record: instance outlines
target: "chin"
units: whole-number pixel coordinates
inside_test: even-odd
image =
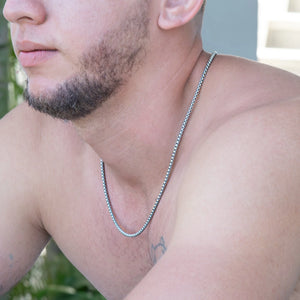
[[[33,96],[38,97],[44,95],[46,95],[56,90],[57,86],[61,84],[63,81],[61,82],[53,80],[48,79],[44,77],[29,77],[27,81],[27,85],[28,93]]]

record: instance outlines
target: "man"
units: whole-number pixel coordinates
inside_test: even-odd
[[[0,179],[1,208],[0,213],[0,285],[2,294],[15,284],[29,269],[51,236],[69,259],[95,286],[108,299],[300,299],[296,289],[299,278],[300,262],[300,78],[283,71],[238,58],[219,55],[214,57],[203,51],[199,30],[201,26],[204,0],[111,0],[107,1],[91,0],[7,0],[3,13],[12,27],[12,38],[17,56],[28,77],[25,95],[27,103],[20,106],[0,121],[1,146]],[[174,145],[193,97],[197,98],[180,140]],[[141,233],[134,237],[126,237],[115,227],[111,214],[125,234]],[[202,75],[204,80],[199,95],[194,92]],[[165,176],[170,162],[174,162],[169,176]],[[150,222],[141,230],[151,211]]]

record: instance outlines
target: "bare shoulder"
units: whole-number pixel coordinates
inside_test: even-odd
[[[60,179],[57,175],[59,171],[55,174],[53,170],[63,170],[62,164],[79,151],[81,142],[72,128],[63,122],[52,119],[34,111],[25,104],[22,104],[4,117],[0,122],[0,183],[0,270],[0,284],[2,288],[0,295],[6,291],[18,281],[30,268],[49,239],[49,235],[44,225],[41,213],[46,194],[53,192],[49,187],[56,186]]]
[[[257,299],[262,300],[289,299],[299,279],[300,259],[300,93],[298,76],[266,66],[240,59],[220,57],[214,62],[205,86],[213,86],[217,96],[209,98],[211,102],[217,99],[214,109],[227,105],[227,109],[222,111],[222,121],[196,146],[193,154],[189,156],[180,191],[177,197],[176,219],[172,238],[164,255],[126,299],[231,299]],[[221,74],[218,80],[213,80],[214,74]]]
[[[2,142],[0,149],[5,152],[4,156],[6,161],[18,165],[17,168],[24,167],[28,172],[32,172],[32,176],[41,172],[40,168],[53,164],[54,161],[58,162],[60,157],[62,161],[74,155],[78,155],[78,152],[82,151],[84,144],[71,124],[62,120],[58,120],[44,114],[37,112],[31,108],[25,103],[17,107],[0,120],[0,137]]]
[[[242,105],[246,108],[253,106],[265,105],[273,102],[284,101],[291,99],[298,98],[300,94],[300,77],[296,75],[286,71],[267,65],[237,57],[219,55],[213,65],[217,75],[214,79],[215,83],[211,83],[221,98],[223,96],[226,102],[230,99],[230,103],[223,103],[226,105],[235,104],[232,97],[237,97],[240,105]]]
[[[32,180],[31,184],[33,184],[35,179],[34,172],[34,166],[36,166],[35,160],[38,156],[40,147],[41,131],[41,122],[36,114],[32,113],[24,103],[13,110],[0,120],[0,137],[1,141],[0,150],[1,159],[0,168],[1,175],[6,178],[6,186],[14,185],[17,182],[20,187],[27,186],[25,182],[31,178]]]
[[[57,146],[53,143],[61,141],[67,143],[78,143],[78,147],[82,143],[72,126],[68,123],[61,120],[58,120],[44,114],[35,111],[25,103],[23,103],[6,115],[0,122],[0,130],[1,138],[6,140],[6,143],[2,143],[4,147],[17,146],[17,152],[27,149],[35,150],[35,157],[38,150],[42,150],[42,147],[47,147],[48,143],[53,147]]]
[[[283,166],[289,169],[300,167],[300,95],[300,77],[285,71],[247,60],[228,56],[221,57],[218,65],[225,68],[224,72],[228,71],[225,79],[227,85],[220,84],[222,90],[228,89],[233,96],[225,101],[233,104],[220,103],[221,106],[230,106],[220,123],[219,122],[199,144],[190,160],[190,166],[196,165],[193,176],[205,169],[204,165],[210,168],[218,167],[215,161],[221,159],[223,167],[227,165],[232,171],[236,166],[240,172],[246,168],[256,168],[254,164],[248,164],[252,158],[256,160],[262,159],[271,163],[270,167],[278,164],[274,160],[281,159]],[[229,165],[231,160],[237,164]],[[224,96],[217,95],[221,98]]]
[[[213,195],[220,197],[218,205],[222,205],[225,191],[229,193],[235,193],[239,190],[244,193],[244,200],[259,192],[271,192],[270,197],[264,197],[264,201],[279,192],[284,192],[284,202],[288,198],[300,207],[300,124],[300,97],[291,100],[276,102],[266,105],[257,107],[231,117],[208,136],[196,149],[190,160],[185,182],[182,191],[192,190],[199,196],[194,199],[198,203],[202,197],[200,193],[205,192],[205,197],[212,199]],[[236,199],[236,194],[230,197],[228,193],[227,204]],[[245,205],[245,201],[240,201],[237,206]],[[261,198],[254,197],[258,202],[263,203]],[[185,207],[185,200],[181,199],[184,207]]]
[[[273,186],[273,193],[281,186],[283,190],[290,186],[289,199],[300,207],[300,183],[300,77],[285,71],[254,62],[239,58],[227,56],[220,56],[217,65],[217,72],[221,66],[228,76],[221,76],[220,90],[229,90],[230,101],[225,101],[220,104],[229,107],[221,122],[199,144],[194,153],[190,158],[189,166],[182,188],[183,194],[190,190],[198,192],[206,191],[208,196],[217,193],[223,189],[232,190],[243,186],[239,180],[244,179],[243,183],[249,188],[253,182],[253,189],[245,189],[249,197],[254,193],[256,184]],[[186,197],[182,197],[182,204],[185,208]],[[200,201],[201,197],[196,197],[195,201]],[[233,102],[233,106],[224,102]],[[217,97],[224,98],[223,94]],[[295,188],[291,188],[294,183]],[[234,109],[235,105],[238,109]]]
[[[196,151],[190,162],[178,200],[178,215],[170,252],[170,259],[184,259],[182,274],[194,273],[206,283],[201,290],[195,289],[192,295],[202,296],[207,299],[288,299],[299,279],[300,261],[300,161],[300,98],[261,107],[245,112],[230,119],[212,134]],[[195,283],[191,276],[190,283]],[[187,250],[189,255],[184,254]]]
[[[299,81],[300,83],[300,77],[295,74],[289,72],[275,67],[254,61],[239,57],[232,56],[226,55],[217,55],[218,64],[224,68],[222,73],[227,75],[226,76],[229,80],[242,81],[245,85],[253,83],[258,84],[260,80],[262,85],[266,88],[270,85],[274,88],[283,88],[284,92],[288,92],[288,88],[293,88],[293,92],[294,91],[300,92]],[[289,93],[285,93],[288,98]],[[242,74],[242,78],[236,78],[241,76]]]
[[[273,151],[269,153],[269,157],[276,154],[276,149],[280,150],[280,146],[292,150],[297,150],[291,146],[297,147],[300,142],[300,93],[293,98],[281,101],[272,101],[266,105],[256,106],[230,117],[208,136],[205,142],[198,147],[195,153],[201,153],[208,149],[216,151],[223,151],[222,147],[232,147],[237,150],[226,154],[235,157],[240,148],[245,145],[249,146],[252,140],[253,146],[259,150],[262,146],[268,146],[273,147]],[[256,150],[250,147],[248,152]],[[295,155],[300,154],[300,151],[295,151]],[[214,152],[210,151],[206,153],[211,154]]]
[[[300,260],[300,133],[300,98],[271,103],[248,110],[229,119],[202,142],[191,156],[177,201],[177,216],[173,236],[164,255],[133,292],[125,299],[140,299],[142,294],[144,299],[172,299],[176,298],[201,299],[270,299],[290,299],[299,280]],[[150,292],[148,286],[154,287]]]
[[[81,151],[82,144],[75,131],[71,126],[63,122],[41,114],[33,110],[25,103],[20,105],[5,116],[0,122],[0,140],[1,138],[0,153],[1,158],[0,165],[0,173],[2,186],[10,196],[14,198],[15,204],[18,203],[25,208],[24,212],[32,208],[30,214],[38,209],[34,206],[38,203],[35,200],[42,198],[44,184],[43,180],[47,175],[45,171],[58,166],[59,161],[63,162],[73,155],[76,155],[78,151]],[[49,176],[45,181],[49,182]],[[37,217],[32,215],[29,218]],[[4,198],[3,191],[1,197]]]

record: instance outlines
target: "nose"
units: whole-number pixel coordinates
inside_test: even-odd
[[[44,6],[41,0],[7,0],[4,5],[3,14],[8,21],[12,23],[28,23],[36,25],[43,23],[46,19],[46,11]]]

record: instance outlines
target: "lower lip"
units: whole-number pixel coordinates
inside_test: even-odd
[[[56,50],[38,50],[34,51],[28,52],[21,51],[18,58],[20,62],[23,67],[33,67],[40,64],[45,62],[53,57],[57,52]]]

